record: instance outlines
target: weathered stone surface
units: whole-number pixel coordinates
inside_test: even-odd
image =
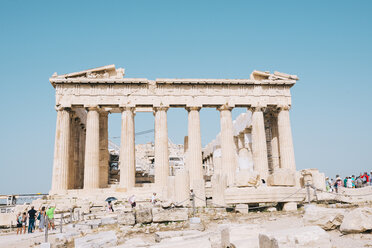
[[[322,229],[317,226],[309,226],[305,227],[285,229],[272,232],[259,233],[259,248],[286,248],[290,247],[303,248],[331,248],[331,244],[329,235]]]
[[[169,209],[153,208],[152,210],[153,222],[159,222],[178,221],[186,221],[188,218],[188,209],[186,208],[177,208]]]
[[[242,170],[235,174],[235,186],[242,187],[252,187],[259,186],[261,182],[260,177],[260,175],[255,171]]]
[[[372,208],[366,207],[362,207],[364,208],[358,208],[353,210],[346,214],[344,218],[340,227],[340,231],[344,233],[359,233],[364,232],[370,230],[372,230]]]
[[[153,248],[175,248],[173,247],[182,248],[211,248],[211,243],[208,238],[197,238],[199,239],[185,240],[182,239],[180,240],[171,241],[165,240],[164,244],[163,242],[162,242],[158,244],[151,246]]]
[[[126,213],[122,213],[118,214],[117,220],[118,218],[118,224],[123,225],[134,225],[135,223],[135,216],[133,212],[128,212]]]
[[[283,211],[288,211],[286,212],[293,211],[297,211],[297,203],[295,202],[288,202],[284,203],[283,207]]]
[[[144,208],[142,209],[136,209],[135,213],[136,219],[136,223],[148,223],[152,222],[153,219],[152,214],[152,209],[150,208]]]
[[[114,217],[105,217],[101,219],[101,224],[104,225],[108,225],[117,224],[118,222],[118,220]]]
[[[237,204],[235,207],[235,211],[243,214],[248,214],[249,210],[249,208],[248,204]]]
[[[170,231],[156,232],[155,235],[155,241],[157,242],[161,242],[162,240],[171,238],[176,237],[194,236],[200,235],[203,234],[203,233],[197,230],[186,230],[184,231]]]
[[[268,186],[294,186],[295,184],[295,171],[289,170],[291,169],[279,168],[275,168],[274,172],[268,176],[268,178],[267,182]]]
[[[103,232],[92,234],[90,234],[84,237],[75,239],[75,248],[96,248],[111,247],[115,245],[117,245],[117,239],[116,235],[114,231],[105,231],[107,232]]]
[[[325,230],[330,230],[335,229],[340,226],[343,220],[344,216],[346,212],[344,209],[339,209],[319,207],[314,205],[308,205],[306,206],[305,206],[304,223],[308,225],[317,225],[324,229]]]

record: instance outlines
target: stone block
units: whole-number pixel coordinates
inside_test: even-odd
[[[175,248],[173,247],[182,248],[211,248],[211,243],[208,238],[196,238],[198,239],[185,240],[181,239],[181,240],[168,241],[159,243],[152,246],[150,247],[155,248]]]
[[[155,235],[155,240],[156,242],[160,242],[165,239],[169,239],[174,237],[178,237],[195,236],[201,235],[204,233],[197,230],[185,230],[183,231],[170,231],[156,232]]]
[[[283,204],[283,208],[282,210],[287,212],[292,211],[297,211],[297,203],[295,202],[287,202]]]
[[[42,243],[37,247],[40,248],[51,248],[51,244],[49,243]]]
[[[296,182],[295,181],[295,171],[293,171],[288,169],[280,168],[275,168],[274,172],[268,176],[267,182],[268,186],[295,186]]]
[[[101,219],[101,225],[108,225],[117,224],[118,222],[119,221],[115,218],[113,217],[105,217]]]
[[[114,231],[105,231],[107,232],[102,232],[98,233],[90,234],[80,238],[75,239],[75,248],[88,248],[107,247],[111,247],[117,245],[117,239],[116,235]]]
[[[159,222],[178,221],[186,221],[188,218],[188,209],[186,208],[179,208],[167,209],[157,208],[153,208],[152,210],[153,222]]]
[[[243,170],[242,170],[235,174],[235,186],[240,187],[255,187],[259,186],[261,182],[259,173],[255,171]]]
[[[136,209],[135,213],[136,219],[136,223],[151,223],[153,219],[152,214],[152,209],[150,208],[145,208],[141,209]]]
[[[340,231],[344,233],[361,233],[367,231],[372,230],[372,208],[368,207],[364,207],[362,208],[358,208],[353,210],[346,214],[344,218],[340,227]]]
[[[118,224],[123,225],[134,225],[135,223],[135,216],[133,212],[128,212],[126,213],[122,213],[118,215]]]
[[[235,207],[235,211],[243,214],[248,214],[249,210],[249,205],[247,204],[237,204]]]
[[[346,212],[344,209],[337,209],[331,208],[319,207],[315,205],[306,205],[305,208],[305,213],[303,217],[304,223],[307,225],[317,225],[324,229],[325,230],[330,230],[338,228],[341,224],[343,219]]]
[[[324,230],[317,226],[308,226],[306,227],[292,228],[288,229],[284,229],[273,232],[265,232],[259,234],[259,248],[286,248],[290,247],[303,248],[332,248],[331,243],[329,235]]]

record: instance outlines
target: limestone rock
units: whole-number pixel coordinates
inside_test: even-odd
[[[267,232],[259,234],[259,248],[286,248],[290,247],[303,248],[332,248],[331,243],[329,235],[324,230],[317,226],[306,226],[308,227],[293,228],[280,230],[273,232]]]
[[[255,187],[259,186],[261,182],[260,177],[260,176],[257,171],[242,170],[235,174],[235,185],[239,187]]]
[[[237,204],[235,207],[235,211],[243,214],[248,214],[249,208],[248,204]]]
[[[336,209],[332,208],[332,209],[321,207],[320,207],[313,205],[309,205],[305,206],[304,223],[307,225],[317,225],[324,229],[325,230],[330,230],[335,229],[340,226],[343,220],[344,216],[346,212],[344,209]]]
[[[296,184],[295,181],[295,171],[289,170],[290,169],[279,168],[275,168],[274,172],[268,176],[267,182],[268,186],[293,186]]]
[[[200,238],[188,240],[179,239],[172,241],[165,240],[164,244],[163,242],[162,242],[158,244],[151,246],[153,248],[175,248],[173,247],[182,248],[211,248],[211,243],[208,238],[204,237],[205,238]]]
[[[152,210],[153,222],[159,222],[178,221],[186,221],[188,218],[188,209],[186,208],[177,208],[169,209],[153,208]]]
[[[136,217],[136,223],[151,223],[153,219],[152,214],[152,209],[150,208],[145,208],[141,209],[136,209],[135,213]]]
[[[134,225],[135,223],[135,217],[134,213],[130,212],[126,212],[128,213],[122,213],[118,214],[118,224],[123,225]]]
[[[201,232],[197,230],[186,230],[184,231],[168,231],[156,232],[155,235],[155,241],[157,242],[161,242],[162,240],[171,238],[176,237],[194,236],[203,234]]]
[[[114,231],[105,231],[107,232],[103,232],[86,235],[85,237],[75,239],[75,248],[96,248],[111,247],[117,245],[117,239],[116,235]]]
[[[372,230],[372,208],[366,207],[362,207],[364,208],[358,208],[351,211],[347,214],[345,216],[340,227],[340,231],[344,233],[359,233],[364,232],[370,230]]]
[[[289,212],[290,211],[297,211],[297,203],[295,202],[287,202],[285,203],[284,203],[283,207],[283,211]]]
[[[101,219],[101,225],[108,225],[117,224],[118,222],[118,220],[114,217],[105,217]]]

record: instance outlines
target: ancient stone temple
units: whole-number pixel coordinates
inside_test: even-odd
[[[187,197],[189,189],[193,189],[199,200],[213,197],[213,201],[223,203],[239,203],[233,199],[240,198],[240,202],[255,202],[252,195],[254,190],[260,190],[266,194],[265,202],[280,196],[280,192],[290,193],[297,185],[296,169],[289,114],[291,103],[290,89],[298,80],[297,76],[276,72],[272,74],[268,72],[253,71],[249,79],[162,79],[150,80],[143,78],[124,78],[124,69],[116,69],[114,65],[110,65],[80,72],[61,75],[53,74],[50,81],[56,91],[56,105],[57,117],[55,143],[52,186],[50,193],[60,195],[83,192],[97,193],[106,191],[130,194],[138,191],[135,182],[136,165],[135,156],[135,128],[134,117],[136,112],[153,112],[155,120],[155,182],[143,190],[152,191],[176,200]],[[185,167],[170,175],[169,162],[167,121],[167,112],[168,108],[185,108],[188,112],[188,134],[185,145]],[[119,167],[120,171],[119,184],[114,187],[108,186],[108,158],[108,113],[121,113],[122,118]],[[203,149],[201,144],[200,121],[200,108],[216,108],[220,113],[221,131],[217,138]],[[233,122],[231,112],[234,107],[247,107],[247,113]],[[211,183],[206,184],[207,177],[211,176]],[[268,187],[258,187],[263,184],[262,178]],[[274,190],[267,193],[267,189]]]

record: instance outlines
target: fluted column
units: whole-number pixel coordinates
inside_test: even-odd
[[[84,185],[84,169],[85,153],[86,135],[86,130],[84,124],[81,123],[79,129],[80,127],[79,136],[80,134],[79,143],[79,162],[77,183],[77,187],[78,189],[82,189]]]
[[[158,186],[167,186],[167,184],[169,173],[169,160],[168,141],[167,118],[167,107],[154,107],[155,115],[155,184]]]
[[[273,116],[270,121],[271,128],[271,132],[272,140],[271,138],[272,157],[273,168],[275,171],[275,169],[280,167],[279,150],[278,132],[277,117]]]
[[[99,159],[100,169],[100,188],[106,188],[108,184],[108,171],[109,161],[108,140],[108,112],[104,111],[102,111],[98,114],[100,114],[99,125],[99,130],[100,139],[99,143],[100,149]]]
[[[84,177],[84,189],[94,189],[99,188],[99,175],[100,171],[99,168],[99,114],[98,109],[94,107],[88,108],[87,118],[86,137],[85,154]]]
[[[259,107],[251,108],[252,114],[252,144],[253,156],[254,170],[258,172],[263,179],[267,180],[268,172],[268,165],[267,150],[265,130],[263,112],[263,108]]]
[[[55,193],[62,192],[68,189],[69,164],[70,139],[70,114],[68,109],[64,108],[58,108],[57,111],[57,122],[56,127],[55,146],[54,157],[52,182],[52,186],[51,193]]]
[[[188,113],[188,158],[187,160],[190,179],[190,187],[193,188],[194,186],[194,180],[199,180],[203,179],[202,155],[201,137],[200,126],[200,117],[199,113],[200,107],[187,107]]]
[[[238,142],[239,152],[238,150],[239,158],[239,169],[242,170],[248,170],[249,168],[249,153],[247,148],[245,144],[245,136],[244,132],[240,132],[238,136]]]
[[[120,182],[119,184],[121,188],[129,189],[135,187],[135,136],[134,113],[134,107],[123,107],[122,110],[121,138],[120,155]]]
[[[234,183],[235,174],[237,166],[237,159],[234,139],[233,132],[233,126],[231,112],[232,108],[224,105],[218,109],[220,112],[221,139],[221,154],[222,174],[226,174],[227,185],[233,185]]]
[[[72,149],[70,153],[72,158],[72,165],[71,172],[69,177],[71,180],[70,188],[72,189],[76,189],[78,188],[79,178],[79,156],[80,150],[79,152],[80,146],[79,147],[80,137],[80,119],[76,117],[72,119],[71,133],[72,133],[70,142],[72,146]]]
[[[277,119],[278,119],[278,132],[279,136],[280,158],[280,164],[281,168],[285,168],[294,171],[296,170],[294,151],[292,137],[290,121],[289,112],[289,106],[282,106],[279,111]]]

